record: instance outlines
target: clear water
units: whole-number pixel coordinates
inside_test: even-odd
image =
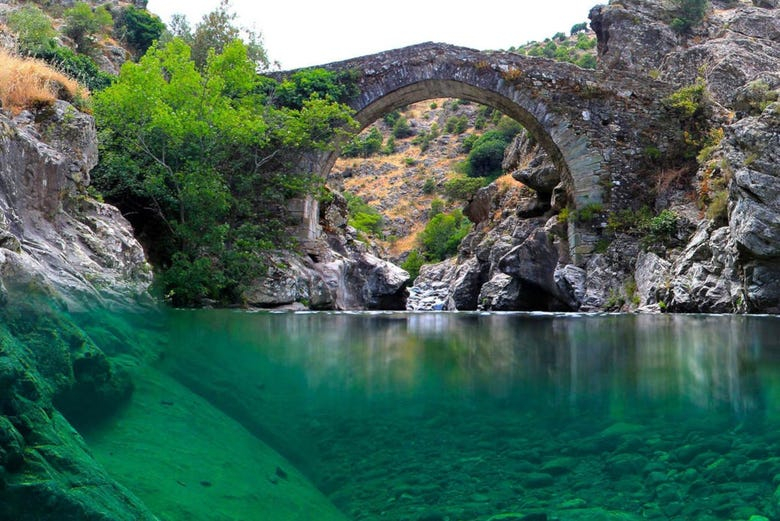
[[[161,368],[284,455],[352,520],[621,520],[646,519],[749,520],[780,519],[780,398],[780,319],[773,317],[637,315],[582,316],[538,314],[383,313],[367,314],[331,313],[277,314],[219,311],[174,312],[168,328],[170,339]]]

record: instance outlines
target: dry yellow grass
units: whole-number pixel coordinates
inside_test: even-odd
[[[57,99],[71,100],[88,97],[88,91],[72,79],[52,68],[43,61],[15,56],[4,50],[0,50],[0,101],[3,110],[9,111],[14,115],[18,114],[21,110],[43,106],[50,105]]]

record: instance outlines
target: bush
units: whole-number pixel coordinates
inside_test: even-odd
[[[307,101],[316,98],[332,102],[345,102],[356,93],[356,86],[350,73],[334,73],[321,68],[314,68],[295,72],[276,87],[275,98],[278,105],[297,110],[301,109]]]
[[[77,54],[67,47],[57,46],[51,49],[43,49],[31,55],[50,64],[59,70],[79,81],[93,92],[101,90],[109,86],[115,78],[113,76],[99,69],[94,60],[87,55]]]
[[[413,132],[406,118],[399,116],[395,121],[393,125],[392,134],[396,139],[403,139],[412,136]]]
[[[443,212],[445,204],[444,201],[438,198],[436,198],[431,201],[430,210],[430,218]]]
[[[578,33],[587,31],[587,22],[584,22],[573,25],[570,31],[570,34],[573,35]]]
[[[94,35],[108,28],[113,24],[113,20],[109,12],[104,6],[100,6],[94,9],[88,4],[84,2],[78,2],[71,8],[66,10],[64,13],[65,22],[63,32],[75,42],[78,52],[83,53],[88,53],[94,45]]]
[[[419,276],[419,272],[422,265],[425,264],[425,257],[419,250],[412,250],[401,265],[401,268],[407,271],[410,276],[410,285]]]
[[[342,148],[342,154],[347,157],[369,157],[381,151],[383,142],[383,136],[376,127],[372,127],[368,133],[364,136],[360,135],[354,138]]]
[[[53,26],[50,18],[39,7],[32,5],[24,5],[17,10],[10,13],[7,20],[9,26],[17,35],[20,51],[24,54],[30,55],[42,51],[51,49],[57,46],[55,39],[57,33]]]
[[[422,192],[425,194],[431,194],[435,192],[436,188],[436,183],[434,179],[430,177],[425,180],[425,181],[422,188]]]
[[[472,224],[459,209],[451,213],[441,213],[434,216],[428,223],[418,238],[427,259],[435,262],[440,261],[456,253],[460,243],[470,230]]]
[[[383,217],[376,209],[368,204],[359,196],[346,192],[344,195],[348,204],[348,209],[350,216],[348,223],[359,231],[370,234],[380,234],[383,226]]]
[[[468,175],[471,177],[498,177],[502,172],[502,164],[506,142],[498,140],[489,140],[491,141],[477,142],[469,154],[467,159],[468,163]]]
[[[470,201],[478,190],[488,184],[489,180],[486,178],[462,177],[458,177],[447,181],[444,185],[444,195],[451,200],[460,201]]]
[[[673,30],[679,33],[683,33],[689,31],[691,27],[701,22],[709,6],[709,0],[675,0],[675,18],[671,21],[670,26]]]
[[[469,124],[468,119],[464,114],[460,116],[452,116],[446,121],[445,126],[445,131],[450,134],[461,134],[467,129]]]

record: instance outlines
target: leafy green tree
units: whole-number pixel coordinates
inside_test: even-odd
[[[444,184],[444,193],[450,200],[467,202],[471,200],[475,193],[481,188],[489,183],[489,179],[482,177],[455,177]]]
[[[456,253],[460,243],[471,229],[472,223],[463,214],[461,210],[456,210],[451,213],[439,213],[432,217],[418,237],[420,243],[424,251],[426,259],[436,262],[444,259]]]
[[[88,54],[93,49],[95,41],[95,35],[107,29],[112,26],[113,20],[106,7],[102,6],[93,9],[88,3],[82,2],[78,2],[72,8],[68,9],[64,12],[64,16],[65,22],[63,32],[75,42],[78,53]]]
[[[193,59],[199,68],[205,68],[210,51],[219,55],[225,47],[235,40],[243,37],[248,55],[258,68],[267,68],[269,64],[268,56],[262,43],[261,35],[253,31],[236,25],[237,13],[231,12],[230,0],[220,0],[219,6],[202,17],[201,21],[196,24],[193,32],[191,32],[189,23],[184,16],[176,15],[173,19],[171,30],[173,36],[181,38],[190,45]]]
[[[383,136],[376,127],[372,127],[365,136],[360,135],[356,136],[342,148],[342,155],[349,157],[362,157],[366,158],[378,153],[382,150]]]
[[[571,27],[570,34],[573,35],[579,33],[581,33],[587,31],[587,22],[583,22],[581,23],[575,24]]]
[[[32,55],[38,52],[54,49],[57,45],[55,39],[57,32],[53,27],[51,19],[39,7],[27,4],[16,10],[9,13],[7,21],[9,26],[17,35],[20,51],[25,54]]]
[[[115,27],[119,37],[131,47],[133,48],[138,56],[143,55],[154,42],[160,39],[166,27],[156,15],[150,13],[144,9],[137,8],[131,5],[124,8],[115,23]]]
[[[212,53],[201,70],[191,58],[189,45],[175,38],[162,48],[153,45],[138,63],[126,62],[116,83],[94,96],[95,114],[100,136],[101,160],[92,178],[107,200],[119,206],[135,226],[157,268],[157,286],[175,305],[197,305],[206,300],[237,303],[244,287],[264,270],[266,251],[289,244],[285,230],[288,199],[317,190],[318,180],[285,169],[287,151],[299,147],[323,147],[350,131],[353,124],[348,107],[312,96],[298,108],[274,106],[268,94],[270,79],[258,76],[246,46],[238,39],[226,45],[219,54]]]

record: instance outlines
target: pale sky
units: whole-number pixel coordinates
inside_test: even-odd
[[[558,32],[568,33],[573,24],[587,22],[589,9],[600,2],[596,0],[470,0],[463,1],[417,0],[332,0],[328,1],[260,0],[231,0],[232,9],[238,14],[237,24],[260,32],[271,60],[280,62],[282,70],[328,63],[428,41],[441,42],[484,50],[506,48],[549,37]],[[171,15],[177,13],[185,14],[193,27],[204,14],[218,7],[219,0],[149,0],[147,8],[168,23]]]

